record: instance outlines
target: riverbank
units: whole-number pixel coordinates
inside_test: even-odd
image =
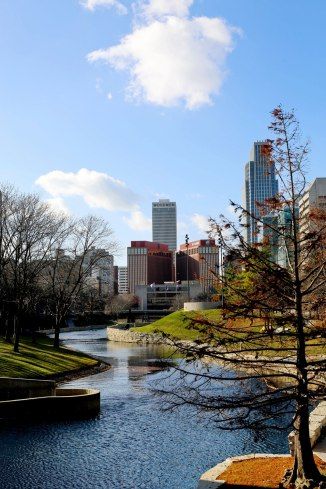
[[[178,316],[175,312],[169,316],[144,327],[136,327],[126,330],[122,327],[118,328],[113,326],[107,328],[107,332],[109,341],[144,344],[147,345],[163,345],[170,348],[175,348],[177,351],[186,353],[192,346],[198,348],[197,340],[185,338],[183,331],[187,328],[187,315],[180,310]],[[223,367],[227,366],[239,371],[254,372],[259,375],[268,375],[268,384],[272,387],[276,387],[285,386],[293,383],[293,377],[296,373],[295,358],[292,358],[293,365],[286,364],[282,365],[282,356],[262,355],[258,360],[254,354],[244,353],[239,358],[239,354],[229,355],[227,360],[223,360],[223,356],[219,355],[219,348],[209,347],[211,354],[202,358],[203,362],[214,363]],[[179,324],[173,323],[173,319],[183,318],[183,314],[186,318],[185,323],[178,329]],[[326,355],[315,355],[314,360],[326,359]],[[321,373],[318,379],[325,384],[325,375]],[[177,332],[176,334],[168,333],[171,328]],[[212,315],[214,311],[205,311],[205,313]],[[292,360],[288,356],[287,361]]]
[[[291,335],[291,326],[286,328],[288,334],[274,324],[274,334],[266,334],[265,325],[263,319],[258,318],[252,319],[244,317],[223,319],[221,315],[221,308],[201,311],[190,311],[180,310],[172,313],[158,320],[144,326],[131,327],[131,331],[141,334],[155,335],[160,334],[174,340],[207,342],[207,330],[210,329],[210,338],[211,342],[215,338],[219,342],[232,337],[239,348],[248,351],[258,347],[260,351],[261,356],[273,358],[287,356],[291,350],[295,353],[296,347],[296,340],[294,330]],[[326,346],[326,340],[323,336],[323,329],[316,329],[316,335],[307,335],[306,342],[306,352],[309,357],[321,357],[325,356]]]
[[[104,329],[109,325],[107,324],[100,324],[102,325],[98,325],[78,326],[72,326],[61,328],[60,329],[60,333],[73,332],[91,331],[96,330]],[[55,331],[52,327],[52,329],[42,330],[41,333],[47,335],[52,335],[56,332]]]
[[[52,379],[61,382],[100,372],[111,367],[101,361],[86,354],[66,348],[62,347],[58,349],[53,349],[52,342],[49,338],[40,336],[35,339],[35,343],[30,337],[21,338],[19,353],[13,352],[13,345],[0,338],[0,377],[6,377],[44,379]]]

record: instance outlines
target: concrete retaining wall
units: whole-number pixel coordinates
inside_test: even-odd
[[[309,427],[311,446],[314,447],[319,440],[321,436],[326,429],[326,401],[321,401],[318,405],[310,414],[309,421]],[[294,452],[295,433],[293,430],[288,436],[290,452],[292,456]]]
[[[206,310],[217,309],[220,305],[220,303],[216,302],[185,302],[184,305],[184,310],[187,311],[201,311]]]
[[[224,485],[225,481],[217,478],[234,462],[255,458],[262,458],[289,457],[289,455],[265,454],[251,454],[242,456],[229,458],[204,473],[201,477],[198,484],[197,489],[215,489]],[[322,401],[310,415],[310,434],[311,444],[313,448],[321,436],[326,426],[326,401]],[[289,436],[290,452],[293,457],[294,443],[294,432],[291,432]]]
[[[289,455],[262,454],[261,454],[251,454],[247,455],[229,458],[214,467],[210,469],[202,475],[200,479],[198,484],[197,489],[215,489],[224,485],[225,481],[217,478],[234,462],[242,462],[240,461],[256,458],[260,459],[273,458],[280,458],[289,457]]]
[[[57,389],[54,396],[28,398],[26,399],[19,399],[4,401],[0,401],[0,418],[9,419],[26,420],[55,419],[72,419],[97,415],[100,409],[100,391],[91,389]]]
[[[98,414],[100,407],[100,391],[92,389],[69,389],[55,388],[55,382],[30,379],[0,378],[0,390],[1,394],[0,407],[0,418],[21,420],[32,419],[50,419],[54,418],[67,419],[72,419],[91,416]]]
[[[0,401],[12,400],[16,399],[37,397],[50,396],[54,395],[56,382],[47,380],[36,380],[32,379],[16,378],[0,377]]]

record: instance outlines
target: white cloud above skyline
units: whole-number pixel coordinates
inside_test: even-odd
[[[146,19],[161,18],[167,16],[185,17],[189,15],[189,11],[192,4],[193,4],[194,0],[150,0],[145,2],[143,1],[139,2],[139,9],[142,15],[144,15]]]
[[[116,0],[80,0],[80,4],[87,10],[91,11],[92,12],[97,8],[101,7],[108,8],[113,8],[120,14],[124,15],[128,13],[128,11],[126,7],[120,1]]]
[[[121,39],[119,44],[103,49],[95,50],[87,55],[88,62],[102,61],[118,71],[125,71],[129,76],[129,82],[126,89],[126,98],[138,102],[144,102],[165,107],[171,107],[184,104],[187,109],[193,109],[213,103],[213,98],[219,93],[226,74],[225,62],[228,55],[233,49],[233,36],[238,30],[228,24],[224,19],[217,17],[191,17],[189,11],[192,1],[188,0],[152,0],[148,2],[139,2],[136,12],[137,21],[133,23],[132,31]]]
[[[53,212],[68,215],[66,216],[70,215],[70,211],[67,206],[63,198],[61,197],[54,197],[52,198],[46,199],[46,203],[50,206],[50,208]]]
[[[146,231],[151,229],[152,223],[151,219],[147,218],[143,213],[143,212],[139,210],[136,210],[131,212],[130,217],[123,217],[124,222],[126,222],[131,229],[137,231]]]
[[[67,172],[56,170],[43,175],[38,178],[35,183],[41,187],[53,197],[78,196],[82,198],[89,207],[96,208],[101,208],[110,211],[132,211],[137,209],[139,198],[124,182],[113,177],[107,174],[83,168],[76,172]]]
[[[196,213],[191,216],[191,220],[192,222],[197,228],[200,232],[206,234],[209,229],[209,225],[208,218],[209,217]]]
[[[81,197],[88,206],[92,208],[104,209],[111,212],[128,212],[130,216],[123,216],[122,219],[132,230],[139,231],[147,231],[151,229],[151,220],[145,216],[139,207],[139,196],[129,188],[124,182],[104,173],[83,168],[76,172],[67,172],[55,170],[39,177],[39,178],[34,182],[53,197],[46,199],[46,201],[54,211],[64,213],[68,215],[70,212],[65,202],[63,197],[76,196]]]

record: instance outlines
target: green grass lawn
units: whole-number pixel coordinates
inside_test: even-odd
[[[21,338],[19,353],[14,353],[12,344],[6,342],[0,337],[0,376],[34,378],[50,378],[56,375],[73,372],[83,368],[96,366],[99,362],[81,353],[72,351],[65,348],[61,348],[57,350],[52,347],[52,341],[46,337],[37,337],[35,345],[30,338]]]
[[[146,333],[164,333],[180,340],[187,340],[192,341],[198,339],[202,336],[200,329],[204,331],[207,326],[200,326],[196,325],[196,318],[200,318],[216,324],[221,320],[220,310],[215,309],[211,310],[196,312],[186,312],[182,310],[173,313],[145,326],[131,328],[132,331]],[[281,349],[286,348],[295,348],[295,339],[287,337],[283,335],[274,335],[272,339],[268,334],[260,334],[263,329],[263,323],[258,320],[252,326],[249,320],[239,318],[231,322],[225,327],[229,329],[230,334],[226,331],[213,333],[220,339],[224,337],[228,338],[233,337],[237,343],[239,349],[239,339],[241,342],[241,349],[255,346],[262,348],[261,355],[266,356],[282,356],[295,354],[285,350],[279,351],[264,350],[264,347]],[[312,356],[325,354],[326,350],[326,341],[324,337],[317,339],[308,339],[306,343],[307,350],[307,354]],[[248,335],[251,331],[257,333],[248,341]]]
[[[220,310],[210,310],[198,312],[186,312],[182,311],[177,311],[154,322],[145,326],[139,327],[131,328],[132,331],[147,333],[149,334],[159,332],[165,333],[178,339],[187,340],[194,340],[200,337],[200,331],[191,328],[192,322],[196,317],[200,316],[212,322],[220,320]]]

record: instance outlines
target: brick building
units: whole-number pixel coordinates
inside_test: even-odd
[[[188,247],[186,244],[182,244],[176,258],[176,276],[177,280],[183,281],[187,280],[187,261],[188,263],[188,277],[190,281],[196,280],[200,281],[202,292],[210,292],[214,287],[216,280],[214,273],[218,273],[219,267],[219,249],[214,239],[207,239],[205,240],[200,240],[188,243]]]
[[[136,285],[149,285],[153,283],[162,283],[172,280],[173,254],[169,249],[168,245],[155,242],[143,241],[132,241],[131,246],[127,248],[128,272],[128,284],[130,293],[135,293],[135,289]]]

